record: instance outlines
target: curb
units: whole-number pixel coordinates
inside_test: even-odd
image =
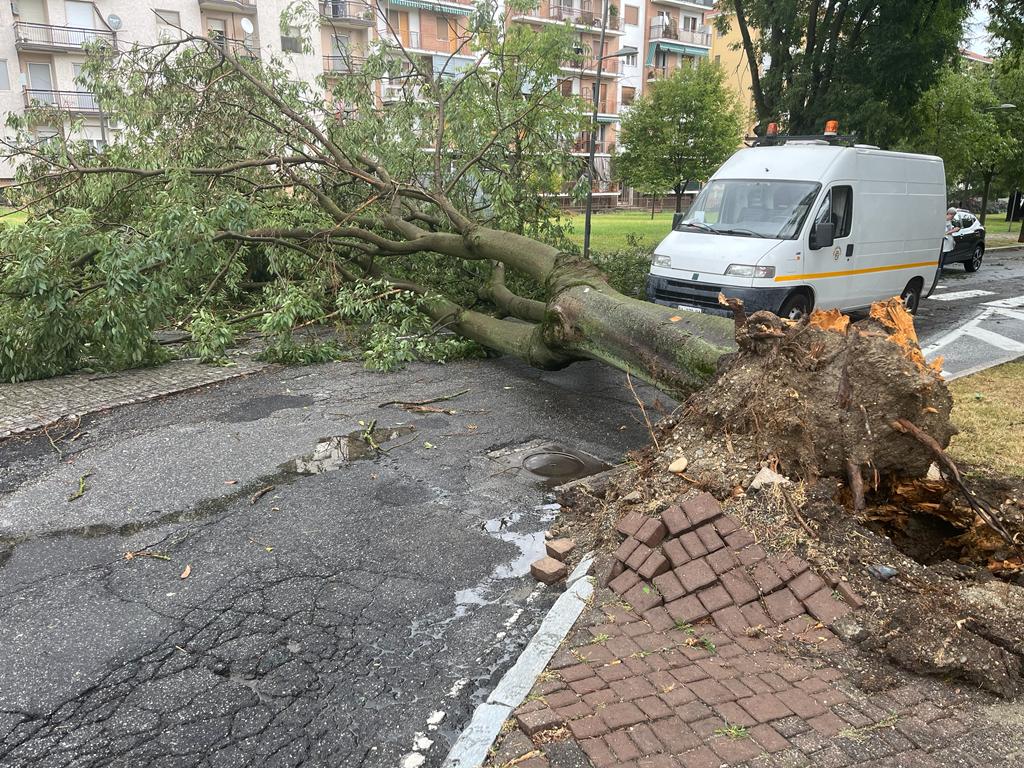
[[[560,595],[543,620],[540,627],[514,664],[505,674],[485,701],[476,708],[468,724],[456,740],[443,763],[442,768],[477,768],[482,765],[507,718],[523,701],[539,676],[576,622],[593,593],[594,585],[587,575],[592,567],[594,558],[592,552],[587,554],[568,577],[566,590]]]

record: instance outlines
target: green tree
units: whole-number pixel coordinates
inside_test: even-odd
[[[1004,53],[1019,60],[1024,50],[1024,0],[991,0],[988,4],[990,16],[990,24],[989,31],[1002,43]]]
[[[916,103],[920,93],[932,87],[942,66],[956,56],[971,0],[908,0],[899,3],[874,0],[734,0],[726,4],[732,13],[721,15],[716,23],[726,30],[734,22],[738,27],[751,76],[755,106],[761,126],[777,120],[791,133],[820,133],[826,119],[838,118],[842,126],[873,142],[886,144],[903,134],[902,121]]]
[[[39,142],[33,130],[38,124],[61,125],[66,116],[40,110],[10,123],[19,133],[19,194],[32,203],[29,223],[0,231],[0,376],[8,380],[51,375],[86,366],[125,367],[155,359],[150,330],[170,323],[190,330],[203,355],[214,358],[239,328],[253,327],[270,336],[275,357],[301,361],[336,354],[336,349],[296,347],[292,329],[317,321],[341,321],[359,338],[368,364],[382,368],[412,357],[442,358],[465,352],[465,339],[549,369],[590,357],[633,371],[678,394],[704,384],[733,337],[728,321],[699,315],[671,322],[672,310],[623,296],[569,245],[548,201],[570,176],[571,145],[585,117],[581,105],[559,94],[560,69],[578,39],[569,25],[537,31],[499,18],[484,4],[471,17],[472,35],[461,41],[462,62],[418,56],[394,42],[378,42],[354,73],[338,78],[328,98],[292,80],[287,61],[255,61],[200,36],[117,52],[95,49],[85,67],[86,84],[120,128],[118,140],[99,153],[70,134]]]
[[[669,77],[656,81],[652,87],[632,104],[622,120],[618,153],[615,158],[615,173],[622,181],[644,192],[656,194],[672,188],[676,198],[676,212],[681,211],[683,194],[689,181],[705,181],[738,147],[742,139],[746,116],[725,81],[721,66],[704,64],[693,68],[679,68]]]

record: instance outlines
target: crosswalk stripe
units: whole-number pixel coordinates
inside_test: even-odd
[[[965,331],[966,334],[991,345],[1009,352],[1024,352],[1024,344],[1015,340],[989,330],[979,327],[972,327]]]
[[[969,290],[939,294],[934,294],[928,299],[935,301],[953,301],[984,296],[996,295],[993,291],[980,290]]]
[[[1013,297],[984,303],[983,306],[1001,308],[1015,308],[1024,307],[1024,296]]]

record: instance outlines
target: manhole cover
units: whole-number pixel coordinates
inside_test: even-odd
[[[564,452],[539,452],[527,456],[522,463],[523,468],[538,476],[553,479],[562,479],[575,477],[584,470],[586,465],[580,458]]]

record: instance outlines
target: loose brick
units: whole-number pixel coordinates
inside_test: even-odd
[[[638,540],[649,547],[656,547],[662,542],[666,535],[667,531],[665,526],[658,518],[648,518],[637,532],[635,536]]]
[[[662,521],[666,528],[669,535],[676,536],[687,530],[691,527],[687,516],[679,506],[673,505],[667,508],[662,514]]]
[[[517,714],[516,719],[521,729],[529,736],[539,732],[560,726],[564,722],[562,717],[561,717],[548,707],[531,712],[523,714]]]
[[[742,527],[735,518],[729,515],[723,515],[713,521],[713,525],[719,534],[723,539],[730,534]]]
[[[841,582],[836,587],[842,598],[851,608],[856,609],[863,607],[864,603],[863,599],[854,591],[848,582]]]
[[[674,572],[682,585],[687,591],[691,593],[711,584],[717,579],[716,575],[704,560],[695,560],[675,570]]]
[[[777,589],[782,585],[782,581],[768,562],[760,562],[751,569],[751,576],[753,581],[762,595],[767,595]],[[627,561],[627,566],[629,565],[629,561]]]
[[[653,732],[649,725],[643,723],[635,726],[631,727],[626,731],[631,739],[640,751],[643,756],[662,753],[664,748]]]
[[[766,725],[758,725],[750,729],[750,735],[762,748],[765,752],[772,753],[779,752],[789,748],[790,744],[788,740],[777,732],[772,726]]]
[[[622,561],[613,558],[602,577],[601,582],[606,585],[619,575],[625,570],[625,566]]]
[[[765,723],[792,715],[794,713],[773,693],[762,693],[746,699],[741,699],[738,703],[760,723]]]
[[[721,549],[706,556],[706,561],[711,568],[715,571],[715,573],[720,575],[734,569],[739,563],[734,553],[727,549]]]
[[[796,577],[809,569],[809,564],[802,558],[796,555],[791,555],[784,561],[786,566],[790,571],[793,577]]]
[[[741,611],[748,627],[770,627],[775,624],[764,611],[760,604],[755,602],[742,607]]]
[[[678,717],[673,716],[669,718],[650,724],[651,729],[657,738],[665,747],[667,751],[673,754],[677,754],[701,745],[701,740],[691,727]]]
[[[826,587],[820,590],[803,602],[809,613],[823,623],[827,625],[850,612],[850,607],[834,598],[830,589]]]
[[[712,617],[716,625],[722,630],[736,636],[742,635],[745,631],[748,625],[742,612],[735,605],[730,605],[715,612]]]
[[[737,606],[742,606],[758,598],[758,588],[742,569],[736,569],[721,575],[720,580],[722,585],[728,592]]]
[[[788,585],[798,599],[804,600],[812,595],[816,592],[825,587],[825,582],[813,571],[808,570],[803,573],[791,581]]]
[[[695,595],[688,595],[688,596],[671,602],[665,606],[667,611],[674,621],[680,623],[692,624],[708,615],[707,611],[699,600]]]
[[[735,552],[755,543],[754,537],[747,531],[743,529],[739,529],[725,537],[726,545]]]
[[[653,583],[658,589],[666,603],[673,601],[685,595],[686,591],[672,571],[657,576],[653,579]]]
[[[545,557],[536,561],[531,564],[531,573],[534,578],[546,584],[553,584],[565,578],[568,573],[567,566],[562,562],[551,557]]]
[[[716,611],[732,604],[732,599],[728,592],[720,585],[716,584],[699,592],[698,597],[708,613],[713,613]]]
[[[764,549],[759,545],[755,544],[744,548],[737,552],[737,557],[742,565],[747,566],[751,566],[766,559],[767,555]]]
[[[674,627],[675,623],[664,607],[659,606],[648,610],[643,613],[643,617],[655,632],[663,632]]]
[[[763,599],[769,615],[777,622],[786,621],[803,613],[803,605],[789,589],[780,589]]]
[[[706,549],[709,553],[722,549],[725,545],[723,541],[712,524],[706,524],[696,529],[697,534]]]
[[[670,539],[664,543],[662,548],[663,552],[669,559],[673,568],[677,568],[689,562],[691,558],[689,554],[683,547],[679,539]]]
[[[607,734],[604,738],[604,741],[611,749],[619,760],[625,761],[639,758],[642,754],[641,752],[624,731],[619,731]]]
[[[643,564],[638,570],[638,574],[643,578],[649,580],[670,570],[670,564],[667,558],[660,552],[654,550],[648,557]]]
[[[630,556],[640,543],[638,540],[632,537],[628,537],[622,541],[614,553],[615,558],[624,563],[627,561]]]
[[[621,596],[625,594],[632,588],[640,582],[640,577],[633,571],[627,570],[612,580],[608,585],[613,591]]]
[[[640,567],[653,552],[652,548],[641,542],[632,552],[625,562],[626,567],[635,571],[639,571]]]
[[[570,538],[560,538],[547,541],[545,545],[547,553],[550,557],[564,562],[570,553],[575,549],[576,545],[575,541]]]
[[[712,496],[706,492],[702,492],[682,500],[681,506],[692,525],[697,526],[718,517],[721,512],[720,503]]]
[[[602,718],[597,715],[593,715],[569,723],[569,727],[574,737],[578,740],[587,739],[603,735],[610,730]]]
[[[645,522],[648,518],[638,512],[631,512],[619,520],[615,527],[617,531],[626,536],[633,536]]]
[[[638,613],[641,613],[662,604],[662,597],[653,586],[641,581],[623,595],[624,600]]]
[[[630,702],[619,702],[621,703],[611,704],[607,706],[600,712],[600,716],[608,726],[609,730],[613,730],[630,726],[639,723],[644,722],[646,718],[641,710],[634,704]]]
[[[709,552],[695,531],[691,531],[682,535],[678,539],[691,558],[701,558]]]

